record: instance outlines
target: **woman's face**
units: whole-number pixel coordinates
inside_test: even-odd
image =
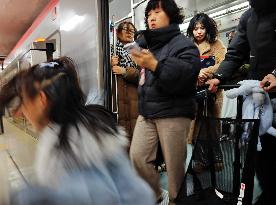
[[[203,42],[205,40],[206,34],[206,29],[202,23],[196,23],[196,24],[193,30],[193,35],[195,39],[196,42],[199,43]]]
[[[20,110],[25,117],[32,125],[35,129],[39,131],[43,129],[48,123],[48,119],[46,116],[46,101],[42,99],[46,97],[44,93],[42,94],[45,96],[41,96],[42,92],[38,93],[34,98],[30,98],[23,90],[22,95],[22,103],[20,107]]]
[[[170,18],[169,17],[161,7],[162,6],[158,6],[160,7],[150,11],[149,10],[148,17],[147,21],[149,29],[156,29],[165,27],[169,26],[170,22]]]
[[[125,44],[128,43],[133,42],[134,38],[134,36],[135,30],[133,26],[129,24],[124,24],[122,31],[118,33],[118,37],[121,42]]]

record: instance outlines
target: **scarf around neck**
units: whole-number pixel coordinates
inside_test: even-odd
[[[160,48],[167,44],[171,39],[180,34],[181,34],[178,24],[172,24],[166,27],[157,29],[145,30],[143,31],[141,37],[135,41],[139,44],[142,48],[156,49]]]

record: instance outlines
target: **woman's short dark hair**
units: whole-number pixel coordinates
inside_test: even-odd
[[[198,13],[200,14],[196,14],[191,20],[188,27],[187,32],[187,36],[192,39],[195,40],[193,33],[194,28],[195,28],[197,23],[200,23],[205,27],[206,31],[206,39],[209,43],[213,43],[216,41],[218,34],[218,30],[216,22],[206,14],[202,13]]]
[[[150,0],[147,5],[145,11],[145,25],[147,29],[149,29],[148,22],[148,14],[150,11],[160,7],[163,9],[168,16],[170,20],[170,24],[179,24],[183,23],[184,17],[184,16],[182,13],[182,9],[178,7],[174,0]]]

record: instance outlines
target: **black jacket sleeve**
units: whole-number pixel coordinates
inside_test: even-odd
[[[245,12],[242,16],[239,23],[238,28],[237,34],[231,42],[227,50],[227,52],[224,60],[220,65],[218,69],[215,74],[220,76],[221,80],[226,80],[230,78],[234,72],[240,68],[248,58],[250,54],[250,48],[249,43],[247,37],[247,32],[246,28],[247,26],[247,22],[250,16],[251,16],[252,10],[250,9]]]
[[[157,86],[161,88],[165,92],[169,94],[178,94],[185,95],[185,93],[189,93],[193,92],[196,84],[196,80],[200,69],[200,63],[199,52],[196,46],[190,41],[183,36],[176,41],[172,42],[170,46],[169,56],[162,60],[158,62],[158,64],[154,74],[157,78]]]

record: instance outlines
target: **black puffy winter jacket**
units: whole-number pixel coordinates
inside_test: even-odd
[[[199,51],[195,45],[183,35],[180,33],[179,26],[174,24],[172,24],[165,28],[151,30],[147,30],[143,33],[146,44],[145,46],[140,40],[140,46],[147,48],[151,51],[158,60],[158,64],[155,73],[145,68],[145,82],[143,85],[139,85],[138,90],[138,101],[139,113],[146,118],[182,117],[194,118],[195,113],[195,103],[194,98],[196,87],[196,82],[200,67]]]

